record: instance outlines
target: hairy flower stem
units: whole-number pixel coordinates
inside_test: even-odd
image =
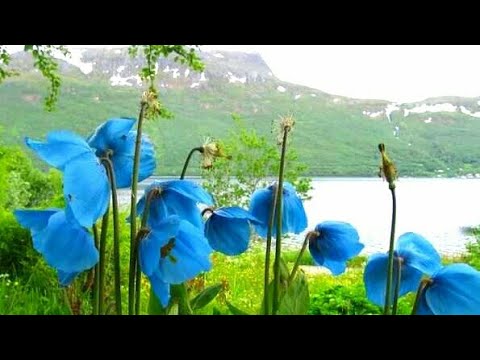
[[[97,263],[94,268],[94,284],[92,298],[93,296],[92,304],[93,311],[92,309],[93,316],[94,315],[98,315],[99,293],[99,263]],[[97,224],[93,224],[92,228],[94,239],[95,246],[98,250],[99,248],[99,240],[98,229],[96,225]]]
[[[115,310],[117,315],[122,315],[121,285],[120,249],[120,241],[119,210],[117,194],[116,180],[112,162],[107,158],[102,158],[102,162],[106,169],[111,187],[112,199],[113,221],[113,246],[114,268],[114,277],[115,299]]]
[[[146,228],[148,219],[151,201],[157,196],[159,195],[159,190],[154,188],[155,189],[150,190],[146,197],[145,205],[144,210],[142,217],[141,224],[141,229]],[[141,270],[138,265],[137,269],[135,281],[135,314],[138,315],[140,314],[141,292]],[[142,238],[141,236],[137,236],[137,240],[135,242],[135,252],[137,255],[137,264],[138,262],[138,254],[139,254],[138,250],[140,242]]]
[[[278,310],[279,306],[280,271],[281,250],[282,230],[282,217],[283,199],[282,201],[285,160],[287,141],[288,132],[290,128],[285,126],[284,130],[281,153],[279,176],[277,187],[277,203],[275,214],[276,212],[276,246],[275,251],[274,274],[273,301],[272,310],[272,314],[276,314]]]
[[[140,154],[141,146],[142,128],[145,110],[147,105],[147,101],[142,101],[137,126],[137,134],[136,139],[132,174],[131,195],[131,203],[130,216],[131,220],[130,237],[130,256],[129,279],[129,293],[128,314],[133,316],[135,305],[134,307],[135,295],[135,283],[137,267],[136,258],[137,260],[137,253],[135,243],[137,233],[136,229],[137,213],[136,202],[139,170]]]
[[[178,301],[178,314],[181,315],[192,315],[193,311],[190,305],[190,304],[187,287],[185,283],[180,283],[182,284],[171,285],[172,299]]]
[[[391,229],[389,249],[388,258],[387,279],[384,311],[384,315],[390,315],[391,297],[391,286],[393,281],[393,277],[394,243],[395,230],[396,218],[396,203],[395,188],[389,187],[392,195],[392,214]]]
[[[183,180],[185,176],[190,160],[194,152],[197,151],[200,153],[203,153],[204,151],[203,147],[197,147],[195,148],[194,148],[190,151],[184,164],[180,178],[180,180]]]
[[[398,257],[397,256],[398,267],[396,277],[396,282],[394,292],[392,315],[396,315],[397,313],[399,294],[401,282],[401,274],[402,258]]]
[[[104,294],[105,272],[105,256],[107,233],[108,229],[109,207],[106,212],[102,219],[102,224],[99,249],[100,254],[99,263],[99,283],[98,298],[99,296],[98,303],[98,314],[103,316],[104,310]]]
[[[316,232],[312,231],[312,232],[307,233],[301,249],[299,253],[293,268],[290,275],[288,279],[288,284],[289,284],[294,280],[295,276],[300,264],[301,260],[302,257],[305,251],[311,237],[320,235]]]
[[[423,293],[432,280],[429,279],[423,279],[420,283],[417,291],[415,301],[413,306],[412,309],[411,315],[416,315],[420,301],[420,299]]]
[[[274,222],[275,216],[275,212],[277,201],[277,191],[275,191],[271,208],[270,209],[268,226],[267,231],[266,249],[265,256],[264,284],[264,315],[269,315],[270,313],[269,290],[270,274],[270,260],[271,254],[272,234],[272,230]]]

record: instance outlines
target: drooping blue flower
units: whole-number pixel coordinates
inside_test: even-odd
[[[137,132],[131,130],[136,120],[125,118],[116,118],[110,119],[100,125],[87,139],[88,144],[96,150],[96,154],[99,158],[108,154],[113,164],[118,189],[131,186],[136,137]],[[141,146],[139,169],[139,182],[145,179],[153,174],[156,164],[153,144],[146,135],[142,135]]]
[[[443,267],[430,277],[430,281],[421,295],[419,305],[416,314],[421,315],[480,315],[480,272],[468,265],[463,263],[459,264],[453,264]]]
[[[428,240],[416,233],[409,232],[404,234],[398,239],[394,256],[394,270],[391,295],[393,300],[394,292],[398,271],[398,263],[400,258],[401,264],[401,281],[399,291],[399,297],[409,292],[416,291],[423,275],[431,275],[441,267],[441,257]],[[388,261],[388,254],[382,253],[371,255],[368,260],[364,274],[364,280],[368,299],[379,306],[383,306],[385,301]]]
[[[309,242],[309,249],[313,258],[318,265],[322,265],[326,267],[331,271],[333,275],[338,275],[343,273],[346,268],[346,262],[353,257],[359,254],[364,247],[359,241],[359,236],[357,230],[349,223],[334,221],[325,221],[316,226],[314,235],[310,235]]]
[[[170,284],[178,284],[191,279],[196,276],[201,272],[211,270],[211,263],[209,257],[212,250],[202,232],[196,227],[187,221],[180,219],[178,215],[173,215],[166,218],[161,222],[152,224],[151,228],[147,235],[141,240],[139,248],[139,260],[142,272],[150,279],[153,290],[163,306],[167,306],[170,296],[169,294]]]
[[[30,139],[28,136],[25,140],[27,146],[35,152],[39,157],[50,165],[62,171],[64,175],[64,187],[63,187],[65,199],[73,214],[81,226],[90,227],[106,212],[109,203],[110,189],[105,168],[99,161],[93,151],[83,138],[73,133],[66,131],[55,131],[48,134],[46,142],[42,142]]]
[[[298,196],[294,187],[289,182],[284,182],[282,201],[283,205],[282,212],[282,234],[293,233],[298,234],[307,228],[307,217],[301,200]],[[255,229],[259,236],[266,238],[270,213],[272,207],[276,189],[276,184],[272,184],[266,188],[256,190],[252,195],[249,212],[261,222],[255,225]],[[276,236],[276,218],[272,230],[272,236]]]
[[[170,180],[168,181],[154,181],[146,189],[144,195],[137,204],[137,211],[139,216],[143,215],[146,198],[150,191],[156,191],[156,195],[152,200],[150,204],[149,214],[147,223],[151,226],[162,221],[171,215],[178,215],[180,218],[188,221],[203,231],[203,223],[200,210],[197,206],[197,202],[211,206],[213,203],[213,197],[199,185],[189,180]]]
[[[248,247],[250,238],[250,224],[259,224],[259,221],[247,211],[239,207],[224,207],[213,210],[210,216],[205,223],[205,236],[208,240],[211,247],[215,250],[227,255],[238,255],[246,251]]]
[[[43,255],[48,265],[57,269],[61,285],[68,285],[81,272],[91,268],[98,262],[99,256],[98,250],[96,249],[92,235],[76,221],[74,217],[68,215],[65,211],[58,209],[49,209],[47,210],[16,210],[14,213],[17,220],[23,227],[27,228],[31,231],[34,248]]]

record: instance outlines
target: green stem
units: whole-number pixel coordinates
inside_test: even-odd
[[[288,279],[288,284],[290,284],[293,280],[299,267],[301,260],[302,257],[305,251],[311,237],[314,236],[318,236],[318,232],[308,232],[306,236],[301,249],[299,253],[291,273]]]
[[[272,311],[274,315],[277,313],[279,305],[280,272],[281,249],[282,231],[282,213],[283,203],[282,199],[283,191],[283,184],[285,160],[286,151],[287,139],[289,128],[285,126],[284,130],[281,154],[279,176],[277,188],[277,195],[276,218],[276,246],[275,251],[274,274],[273,302]]]
[[[197,151],[200,153],[203,153],[204,151],[203,147],[197,147],[195,148],[194,148],[190,151],[184,164],[180,178],[180,180],[183,180],[185,176],[190,160],[194,152]]]
[[[264,286],[264,314],[269,316],[270,312],[269,289],[270,275],[269,273],[270,271],[271,243],[272,243],[272,231],[275,217],[275,213],[277,201],[277,191],[274,192],[273,198],[273,202],[270,211],[267,232],[266,248],[265,259]]]
[[[107,158],[102,158],[102,162],[106,169],[111,187],[112,199],[113,221],[113,244],[114,266],[114,275],[115,297],[115,307],[117,315],[122,315],[121,284],[120,250],[120,240],[119,236],[120,232],[119,219],[119,210],[117,194],[116,181],[115,175],[112,162]]]
[[[420,299],[427,286],[430,284],[430,279],[425,279],[420,282],[416,295],[415,301],[413,306],[412,309],[411,315],[416,315],[417,310],[420,302]]]
[[[151,202],[155,197],[159,195],[159,189],[154,188],[149,191],[146,197],[145,205],[144,210],[142,217],[141,224],[141,229],[147,228],[147,224]],[[141,270],[139,266],[137,266],[137,269],[135,281],[135,314],[138,315],[140,314],[141,292]],[[135,248],[136,248],[135,252],[137,255],[137,265],[138,263],[138,253],[139,255],[138,249],[141,239],[142,238],[137,236],[137,240],[135,242]]]
[[[390,188],[392,196],[392,213],[391,230],[389,248],[388,259],[387,278],[386,291],[384,311],[384,315],[390,314],[391,296],[391,286],[393,281],[393,277],[394,243],[395,228],[396,218],[396,203],[395,188]]]
[[[107,207],[107,211],[103,217],[102,222],[102,226],[100,240],[100,248],[99,253],[100,251],[99,268],[99,286],[98,295],[99,299],[98,304],[98,314],[103,316],[104,308],[104,293],[105,271],[105,263],[106,243],[108,227],[109,209]]]
[[[135,243],[136,237],[137,212],[136,203],[138,180],[140,156],[141,145],[142,127],[145,110],[147,105],[146,101],[142,101],[137,126],[137,132],[133,165],[131,191],[131,202],[130,217],[131,221],[130,234],[130,256],[129,279],[129,296],[128,311],[129,315],[133,315],[134,311],[135,291],[135,283],[137,267],[136,261],[137,255]]]
[[[94,280],[93,297],[93,301],[92,305],[93,309],[93,315],[98,315],[99,293],[99,264],[98,262],[95,266],[94,271]],[[95,246],[98,250],[99,248],[99,239],[98,230],[96,224],[93,224],[92,228],[93,232]]]
[[[402,258],[398,257],[397,258],[397,268],[398,266],[396,277],[396,282],[394,292],[393,306],[392,311],[392,315],[396,315],[397,313],[398,302],[400,286],[401,282],[401,274]]]
[[[174,299],[178,300],[178,314],[181,315],[192,315],[193,311],[190,305],[187,288],[185,283],[175,285],[171,285],[172,299]]]

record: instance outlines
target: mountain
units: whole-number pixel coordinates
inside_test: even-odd
[[[300,159],[309,165],[309,175],[330,176],[375,176],[379,162],[377,143],[384,142],[390,155],[396,162],[401,176],[457,176],[480,177],[480,98],[445,97],[426,99],[420,102],[400,104],[381,100],[363,100],[328,94],[319,90],[282,81],[275,76],[260,55],[240,52],[213,51],[200,53],[206,67],[204,73],[196,73],[168,59],[158,61],[158,85],[162,101],[175,115],[175,119],[147,122],[146,131],[157,146],[158,174],[179,174],[185,157],[191,148],[200,145],[207,136],[221,138],[225,136],[233,124],[231,114],[239,114],[248,125],[271,137],[272,121],[287,113],[293,113],[297,120],[291,143],[298,150]],[[28,55],[21,52],[13,55],[12,67],[19,69],[22,75],[9,79],[0,86],[0,140],[10,144],[21,144],[24,136],[42,138],[49,131],[56,129],[69,129],[86,136],[100,123],[108,118],[121,116],[138,117],[139,98],[144,86],[137,74],[143,63],[142,59],[129,57],[126,49],[84,49],[69,63],[59,60],[63,83],[57,111],[50,113],[43,111],[43,100],[48,84],[32,66],[32,61]]]

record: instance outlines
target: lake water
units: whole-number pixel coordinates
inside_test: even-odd
[[[403,178],[398,181],[396,190],[397,200],[396,238],[406,232],[416,232],[427,238],[440,253],[453,255],[463,252],[467,242],[474,239],[461,231],[463,227],[480,225],[480,179]],[[309,223],[309,229],[313,229],[317,223],[327,220],[335,220],[348,222],[355,226],[365,247],[362,253],[367,254],[378,251],[387,251],[390,231],[391,211],[391,195],[386,182],[378,178],[315,178],[313,182],[312,199],[304,203]],[[121,190],[119,202],[125,204],[129,203],[129,191]],[[290,246],[300,245],[303,240],[303,235],[287,240]],[[144,194],[142,189],[152,180],[148,180],[140,185],[140,196]]]

